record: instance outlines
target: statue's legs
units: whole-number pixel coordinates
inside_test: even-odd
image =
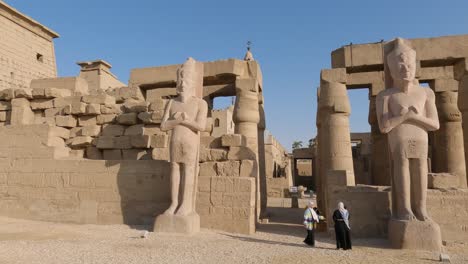
[[[425,158],[414,159],[414,168],[411,172],[411,188],[412,194],[411,198],[412,202],[412,208],[414,213],[419,220],[423,221],[429,219],[427,212],[426,206],[427,186],[428,176],[427,159]]]
[[[410,174],[409,161],[406,157],[402,157],[398,155],[394,155],[394,162],[393,183],[393,187],[392,192],[395,192],[394,196],[396,199],[396,205],[395,207],[397,211],[395,215],[397,219],[404,220],[409,220],[416,219],[411,210],[410,193]]]
[[[193,210],[193,196],[194,188],[195,172],[195,168],[194,164],[183,164],[184,175],[183,194],[182,201],[180,206],[176,214],[179,215],[186,215],[190,214]]]
[[[171,177],[170,181],[171,189],[171,204],[169,208],[163,213],[168,214],[174,214],[175,211],[178,205],[179,190],[180,184],[180,166],[179,164],[175,162],[171,162]]]

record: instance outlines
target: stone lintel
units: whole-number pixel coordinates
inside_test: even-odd
[[[447,36],[432,38],[427,38],[409,39],[410,43],[416,51],[418,60],[424,67],[435,66],[452,65],[458,59],[468,57],[468,35],[456,35],[452,36]],[[344,46],[332,52],[332,68],[343,68],[354,69],[357,71],[368,70],[378,66],[382,68],[383,60],[382,46],[388,42],[377,42],[379,43],[357,44],[352,44]]]
[[[204,84],[226,84],[233,83],[237,77],[246,78],[253,78],[261,81],[261,73],[260,68],[257,62],[248,62],[235,59],[229,59],[202,63],[204,66]],[[132,69],[130,75],[130,79],[129,83],[131,87],[139,87],[145,90],[162,87],[175,87],[175,83],[177,78],[176,73],[180,66],[179,64],[175,65]]]
[[[429,81],[430,86],[435,92],[454,91],[458,91],[459,82],[457,80],[451,79],[436,79],[430,82]]]

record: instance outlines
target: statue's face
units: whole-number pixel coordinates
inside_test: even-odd
[[[193,76],[192,76],[194,71],[186,69],[185,70],[183,66],[179,73],[179,77],[180,79],[178,83],[177,92],[179,94],[183,94],[188,96],[192,96],[194,87],[193,80]]]
[[[414,51],[410,50],[397,54],[389,54],[387,61],[391,75],[394,80],[398,80],[411,81],[415,79],[416,71],[416,55]]]

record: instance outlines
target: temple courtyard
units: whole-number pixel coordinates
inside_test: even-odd
[[[221,263],[390,263],[434,263],[438,261],[439,256],[432,252],[391,249],[386,239],[353,239],[353,247],[351,251],[335,250],[335,240],[324,233],[318,234],[315,248],[311,248],[302,243],[304,236],[304,230],[300,224],[302,209],[291,209],[277,208],[272,210],[272,221],[267,224],[261,224],[254,235],[249,236],[204,229],[198,234],[191,236],[149,233],[147,238],[141,238],[148,227],[143,226],[111,225],[77,225],[23,220],[0,217],[0,263],[6,264],[21,263],[84,263],[88,264],[97,263]],[[468,263],[468,243],[452,243],[443,247],[450,256],[451,263]]]

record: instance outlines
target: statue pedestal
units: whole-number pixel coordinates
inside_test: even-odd
[[[389,221],[388,232],[388,237],[393,247],[399,249],[409,249],[424,250],[440,252],[442,247],[442,242],[440,229],[439,225],[431,220],[423,221],[415,220],[409,221],[392,219]]]
[[[182,233],[183,234],[192,234],[196,233],[200,231],[200,218],[198,214],[194,212],[186,216],[162,214],[157,217],[154,224],[154,232]]]

